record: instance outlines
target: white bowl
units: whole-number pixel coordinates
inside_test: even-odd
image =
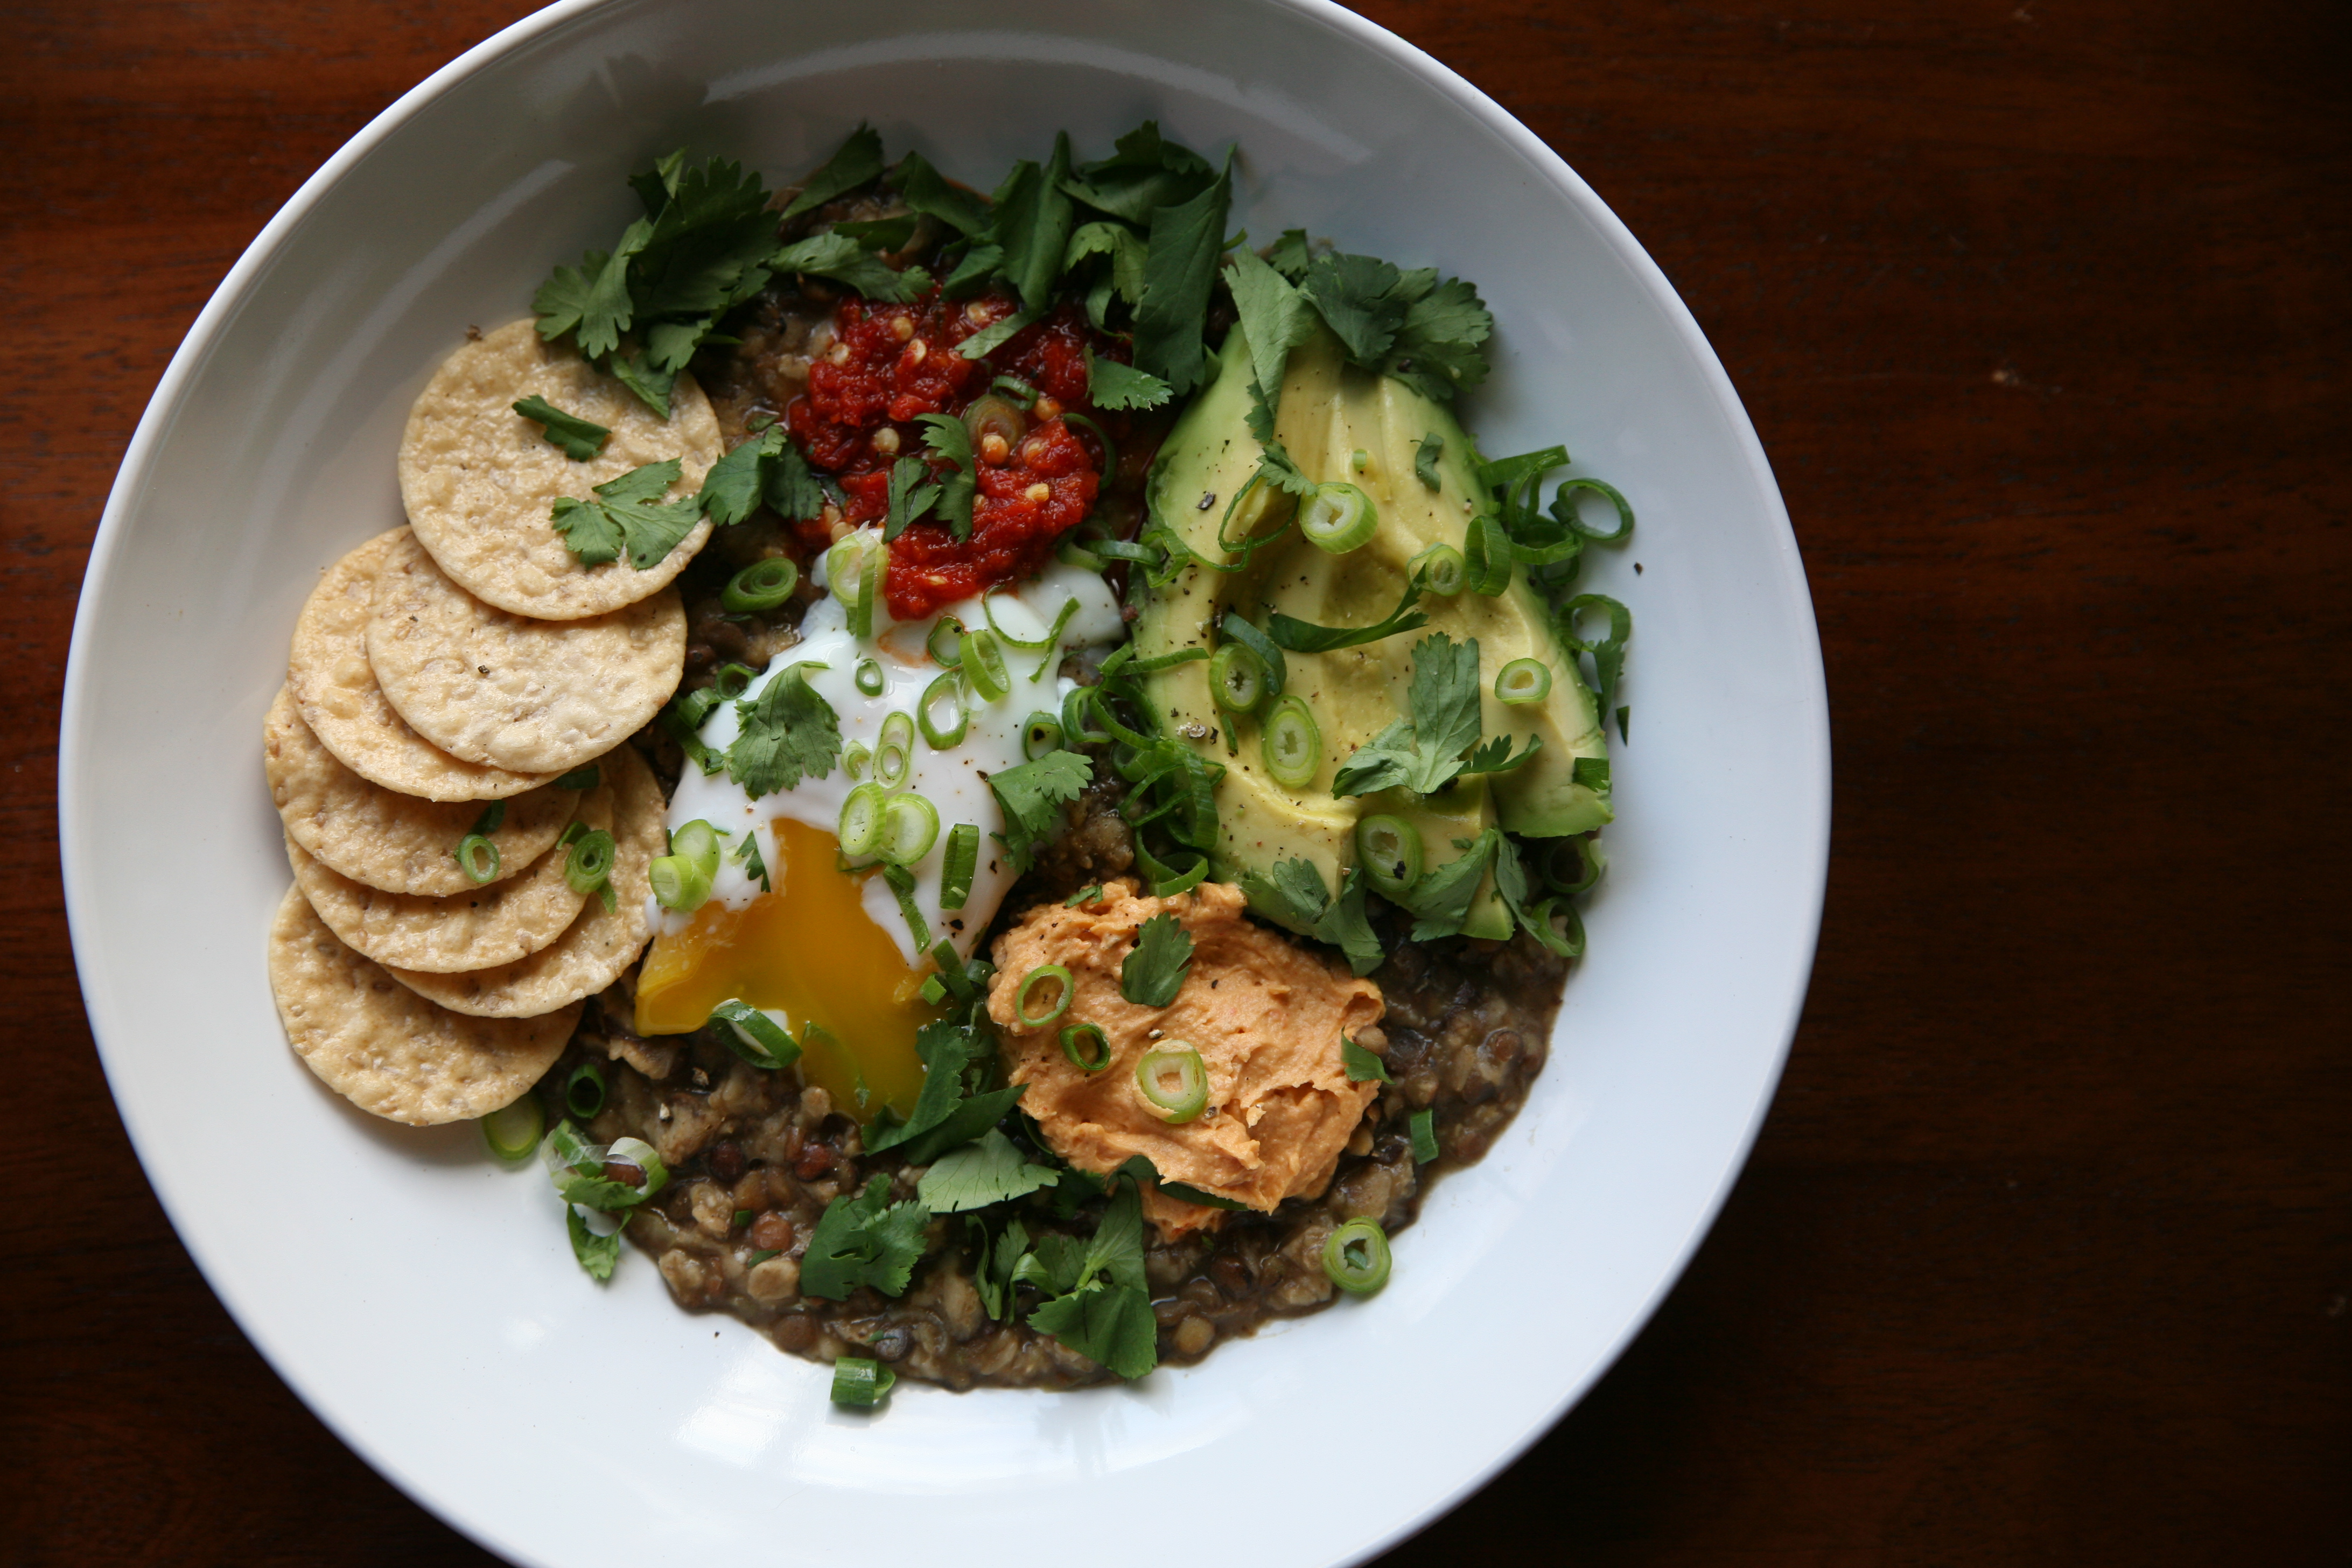
[[[313,1408],[380,1470],[481,1542],[532,1564],[682,1561],[731,1550],[814,1562],[1024,1563],[1080,1541],[1136,1568],[1188,1563],[1222,1530],[1261,1563],[1332,1564],[1374,1552],[1474,1488],[1545,1429],[1603,1370],[1671,1284],[1733,1181],[1771,1093],[1804,990],[1823,894],[1829,795],[1825,696],[1809,599],[1790,529],[1749,422],[1691,317],[1630,235],[1557,156],[1478,91],[1394,37],[1320,0],[786,5],[768,0],[582,0],[533,16],[434,75],[340,151],[269,224],[200,316],[139,426],[98,534],[76,627],[62,721],[60,837],[79,973],[111,1086],[149,1175],[191,1252],[254,1342]],[[401,520],[392,459],[408,402],[465,329],[516,318],[549,266],[609,239],[632,213],[624,176],[681,144],[742,157],[780,181],[820,161],[859,118],[983,189],[1065,126],[1086,154],[1147,116],[1203,152],[1243,146],[1235,218],[1262,240],[1288,226],[1475,280],[1500,322],[1495,376],[1466,411],[1490,453],[1560,441],[1638,504],[1636,541],[1590,569],[1637,617],[1627,692],[1639,741],[1618,749],[1611,875],[1590,907],[1591,958],[1570,981],[1549,1064],[1521,1116],[1483,1164],[1446,1180],[1399,1244],[1388,1289],[1126,1387],[1067,1395],[902,1387],[878,1419],[835,1412],[823,1373],[728,1321],[677,1311],[641,1254],[601,1289],[573,1265],[545,1180],[491,1167],[469,1125],[420,1132],[373,1121],[327,1094],[285,1047],[264,975],[263,932],[289,877],[258,762],[260,727],[302,596],[347,546]]]

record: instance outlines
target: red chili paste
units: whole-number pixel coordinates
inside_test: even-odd
[[[814,467],[834,475],[846,500],[837,517],[800,525],[815,546],[851,526],[880,521],[887,511],[888,470],[900,457],[925,455],[925,431],[913,421],[924,414],[961,415],[1002,373],[1016,375],[1053,401],[999,463],[980,453],[971,537],[958,542],[945,523],[931,519],[910,524],[891,545],[883,595],[893,617],[921,619],[946,605],[1035,574],[1059,537],[1088,515],[1102,483],[1100,446],[1090,434],[1066,425],[1060,409],[1088,411],[1086,353],[1125,360],[1124,346],[1092,331],[1076,306],[1066,304],[979,362],[963,358],[954,346],[1017,310],[1014,300],[995,292],[969,301],[950,300],[937,290],[904,306],[846,298],[835,312],[833,346],[811,364],[806,393],[786,409],[787,426]]]

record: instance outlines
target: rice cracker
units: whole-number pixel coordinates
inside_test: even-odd
[[[483,969],[526,957],[555,942],[578,915],[585,896],[572,889],[563,874],[572,851],[559,842],[515,878],[438,899],[382,891],[335,872],[309,854],[289,835],[287,850],[297,881],[325,923],[345,942],[378,963],[443,973]],[[591,828],[611,827],[613,789],[602,782],[580,798],[578,818]]]
[[[265,719],[264,769],[287,834],[315,858],[346,878],[383,891],[434,897],[462,893],[478,886],[458,865],[455,850],[490,811],[500,819],[485,837],[498,853],[488,883],[517,876],[551,847],[574,814],[579,794],[549,784],[486,808],[481,802],[436,802],[384,789],[346,768],[304,724],[289,692],[282,688]]]
[[[709,539],[712,524],[704,518],[661,561],[640,572],[624,556],[594,566],[583,565],[551,525],[552,504],[561,498],[593,499],[592,488],[646,464],[678,458],[683,472],[667,499],[693,495],[721,452],[721,434],[708,399],[688,375],[679,375],[671,394],[671,416],[665,421],[620,383],[583,361],[572,348],[543,342],[532,321],[524,319],[464,345],[446,360],[412,407],[400,448],[398,474],[405,512],[419,540],[450,577],[484,602],[522,616],[563,621],[604,615],[651,595],[670,583]],[[611,431],[599,455],[576,462],[511,405],[532,395]]]
[[[330,568],[307,600],[294,631],[286,683],[304,723],[338,760],[364,779],[391,790],[437,801],[484,800],[514,796],[550,782],[555,773],[516,772],[459,759],[429,743],[409,726],[385,700],[369,662],[365,641],[378,570],[395,542],[408,539],[404,526],[377,536],[348,552]]]
[[[614,791],[613,806],[616,853],[610,880],[617,900],[611,911],[598,900],[590,900],[574,923],[555,943],[518,962],[478,973],[437,973],[392,968],[392,976],[425,997],[454,1011],[490,1017],[524,1017],[566,1005],[606,989],[637,958],[652,932],[646,904],[650,892],[648,865],[666,850],[666,807],[658,783],[634,747],[623,746],[604,763]]]
[[[609,752],[651,719],[674,692],[684,669],[687,625],[682,602],[674,587],[607,616],[558,622],[530,619],[485,605],[446,576],[412,535],[392,542],[377,578],[366,638],[368,659],[387,700],[417,733],[457,758],[511,770],[559,773]]]
[[[268,968],[274,997],[291,1047],[318,1078],[355,1105],[377,1116],[418,1126],[477,1118],[508,1105],[528,1091],[559,1058],[578,1023],[580,1005],[530,1018],[492,1019],[453,1014],[397,984],[377,965],[340,942],[298,888],[289,889],[270,931]]]

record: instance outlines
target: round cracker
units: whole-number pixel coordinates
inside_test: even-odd
[[[392,542],[376,580],[373,611],[366,635],[368,658],[386,699],[417,732],[455,756],[503,768],[560,773],[611,751],[654,717],[675,690],[683,672],[687,626],[682,601],[674,587],[608,616],[559,622],[530,619],[485,605],[449,579],[412,536]]]
[[[721,451],[721,436],[709,400],[688,374],[680,374],[671,393],[671,416],[665,421],[619,382],[585,363],[571,347],[547,344],[528,318],[464,345],[446,360],[410,410],[397,464],[403,501],[417,537],[449,577],[485,602],[520,616],[560,621],[604,615],[647,597],[673,581],[709,538],[713,525],[705,518],[659,563],[640,572],[625,557],[593,566],[581,564],[551,523],[558,499],[593,500],[592,488],[644,465],[677,458],[683,471],[668,500],[694,494]],[[511,406],[532,395],[611,431],[599,456],[576,463]]]
[[[640,955],[652,932],[646,905],[650,891],[648,865],[666,850],[666,806],[656,780],[633,747],[621,747],[606,763],[614,789],[615,858],[610,879],[617,900],[609,912],[599,900],[590,900],[575,922],[554,944],[517,963],[473,973],[429,973],[394,968],[388,971],[394,979],[446,1008],[475,1016],[503,1018],[532,1016],[604,991]]]
[[[430,1125],[478,1117],[509,1104],[530,1089],[561,1055],[579,1021],[579,1005],[527,1019],[488,1019],[451,1013],[393,981],[382,968],[340,942],[297,888],[289,889],[271,927],[268,966],[272,991],[290,1044],[310,1068],[332,1089],[372,1114],[415,1125]]]
[[[485,814],[480,802],[435,802],[383,789],[346,768],[304,723],[289,691],[281,688],[265,720],[265,771],[286,832],[310,855],[338,874],[381,890],[430,897],[464,893],[478,886],[459,867],[454,851]],[[499,826],[486,836],[499,853],[493,883],[520,874],[549,849],[574,814],[579,795],[551,784],[507,801]]]
[[[419,736],[384,699],[369,663],[365,638],[377,573],[394,544],[410,534],[404,526],[382,534],[350,552],[326,572],[299,616],[289,656],[288,685],[303,721],[338,760],[367,780],[388,789],[436,801],[466,801],[510,797],[550,782],[552,773],[520,773],[453,757]]]
[[[379,963],[444,973],[488,968],[534,953],[558,939],[579,913],[584,896],[571,888],[563,872],[572,851],[559,843],[514,878],[441,899],[381,891],[339,874],[318,861],[289,837],[286,845],[298,883],[321,919],[343,942]],[[578,816],[592,828],[610,828],[613,790],[603,783],[581,797]]]

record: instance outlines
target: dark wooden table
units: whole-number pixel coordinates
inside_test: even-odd
[[[1390,1563],[2343,1563],[2352,1552],[2352,1028],[2344,956],[2352,582],[2346,355],[2352,343],[2352,11],[2336,0],[2264,5],[2075,0],[1647,5],[1381,2],[1363,7],[1491,92],[1560,151],[1645,241],[1709,332],[1763,436],[1806,552],[1829,665],[1839,795],[1827,916],[1811,998],[1776,1108],[1721,1221],[1664,1309],[1592,1395],[1511,1470]],[[293,1398],[231,1324],[174,1238],[134,1161],[90,1047],[63,924],[53,843],[56,718],[70,615],[104,495],[144,400],[202,302],[259,226],[331,151],[415,80],[528,8],[510,0],[341,5],[281,0],[14,0],[0,57],[1,277],[14,325],[0,341],[0,696],[14,1101],[0,1274],[0,1558],[50,1563],[396,1563],[488,1560],[362,1465]]]

